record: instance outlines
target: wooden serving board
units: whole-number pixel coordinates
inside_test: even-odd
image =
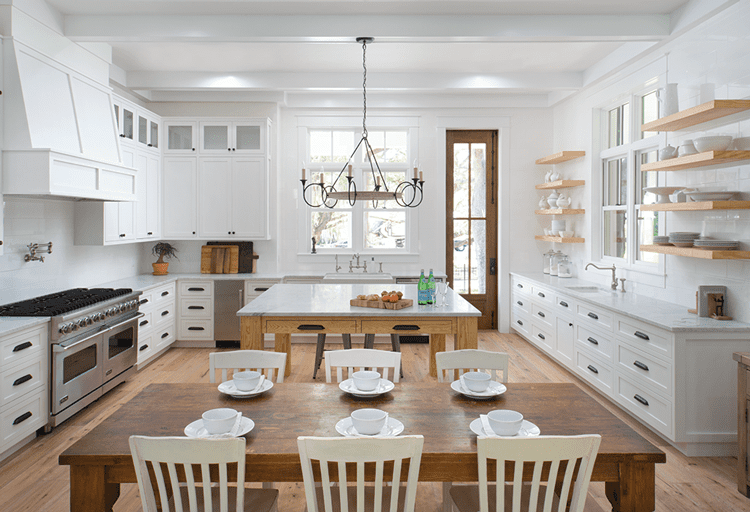
[[[233,274],[238,273],[239,249],[237,245],[211,245],[213,246],[204,245],[201,249],[201,273],[226,273]]]
[[[389,309],[396,310],[413,306],[413,299],[401,299],[397,302],[384,302],[379,300],[375,301],[371,301],[358,299],[350,299],[350,306],[373,308],[380,309]]]

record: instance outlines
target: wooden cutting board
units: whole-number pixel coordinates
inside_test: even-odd
[[[211,245],[213,246],[204,245],[201,249],[201,273],[226,273],[233,274],[238,273],[239,249],[236,245]]]
[[[350,306],[383,309],[389,309],[396,310],[413,306],[413,299],[401,299],[397,302],[384,302],[379,300],[375,301],[370,301],[358,299],[350,299]]]

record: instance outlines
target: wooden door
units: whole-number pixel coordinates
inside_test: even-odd
[[[446,143],[446,273],[451,287],[483,313],[478,323],[479,329],[497,329],[497,206],[496,181],[498,157],[497,153],[498,131],[482,130],[478,131],[448,131]]]

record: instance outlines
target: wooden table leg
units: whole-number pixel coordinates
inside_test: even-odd
[[[78,512],[109,512],[120,495],[120,484],[105,483],[105,466],[79,466],[71,465],[70,470],[70,510]]]
[[[285,374],[285,378],[291,375],[291,334],[275,333],[275,352],[285,352],[287,356]]]
[[[437,378],[436,353],[439,352],[445,351],[446,334],[430,334],[429,339],[429,375]]]
[[[264,350],[264,335],[262,331],[262,317],[258,316],[240,316],[241,326],[241,341],[240,346],[242,350]]]
[[[619,464],[619,482],[605,482],[605,489],[606,494],[615,512],[653,512],[655,508],[655,463],[646,463],[631,462]]]
[[[457,332],[455,336],[454,350],[473,349],[478,349],[478,322],[477,317],[457,317]]]

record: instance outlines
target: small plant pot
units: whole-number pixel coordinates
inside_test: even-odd
[[[168,273],[168,269],[169,263],[167,262],[163,262],[165,263],[152,263],[153,271],[153,275],[167,275]]]

